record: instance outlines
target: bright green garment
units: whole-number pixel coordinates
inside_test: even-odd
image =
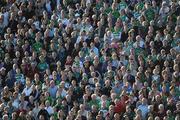
[[[175,94],[176,96],[180,96],[180,91],[178,87],[175,87]]]
[[[114,31],[113,34],[114,38],[119,39],[120,38],[121,32],[119,29],[118,31]]]
[[[130,55],[130,49],[134,48],[133,47],[133,42],[132,41],[128,41],[128,46],[124,49],[126,54],[129,55]]]
[[[112,11],[113,18],[114,16],[116,19],[119,18],[120,15],[118,10],[116,10]]]
[[[120,17],[123,22],[124,22],[128,20],[128,17],[125,15],[121,16]]]
[[[58,85],[60,84],[60,80],[55,80],[55,84]]]
[[[126,2],[123,1],[119,3],[119,8],[117,9],[121,10],[126,8],[127,6]]]
[[[105,14],[108,15],[112,10],[110,7],[106,9],[105,10]]]
[[[24,75],[22,74],[16,74],[15,77],[17,82],[19,82],[23,84],[25,84],[25,82]]]
[[[101,56],[100,59],[100,63],[103,63],[105,59],[104,60],[104,56]]]
[[[55,120],[58,120],[58,114],[59,113],[55,112],[53,114]]]
[[[155,13],[153,9],[151,8],[147,9],[145,12],[145,16],[148,21],[149,22],[155,18]]]
[[[142,83],[146,82],[145,76],[146,75],[142,74],[140,82],[141,81]]]
[[[38,42],[34,43],[32,47],[34,48],[32,49],[36,51],[35,52],[39,53],[40,52],[40,48],[44,47],[43,46],[42,43]]]
[[[73,76],[78,79],[78,77],[79,79],[81,74],[78,72],[74,72]]]
[[[82,48],[81,51],[83,51],[84,55],[85,56],[89,56],[89,52],[90,54],[89,49],[90,48]]]
[[[171,46],[171,47],[175,47],[178,46],[178,42],[180,42],[180,39],[174,39],[173,41],[172,39]]]
[[[94,105],[99,109],[100,107],[99,103],[101,102],[97,99],[96,100],[92,100],[88,103],[90,107]]]
[[[102,6],[103,8],[103,3],[102,2],[98,2],[97,4],[96,2],[96,9],[99,10]]]
[[[135,7],[137,11],[139,11],[143,9],[144,7],[144,3],[142,2],[138,2],[140,3],[137,3]]]
[[[139,54],[140,54],[144,55],[144,50],[141,48],[135,48],[135,57],[137,58]]]
[[[173,117],[172,115],[168,117],[168,120],[175,120],[174,115]]]
[[[50,103],[50,105],[53,105],[53,100],[50,96],[46,98],[45,101],[48,100]]]
[[[48,64],[45,62],[40,62],[37,67],[38,67],[38,68],[41,72],[46,70],[48,68]]]

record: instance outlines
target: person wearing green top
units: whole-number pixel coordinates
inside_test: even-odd
[[[84,56],[89,56],[89,51],[90,51],[87,45],[87,42],[83,42],[83,46],[81,50],[84,54]]]
[[[100,100],[99,101],[96,95],[97,94],[92,94],[91,96],[92,100],[88,103],[89,107],[93,106],[94,105],[99,109],[100,108],[99,104]]]
[[[118,42],[121,38],[121,34],[122,32],[121,28],[119,28],[115,26],[113,32],[112,31],[114,39],[116,39]]]
[[[105,13],[107,16],[112,10],[105,1],[103,5]]]
[[[120,12],[120,17],[123,22],[129,21],[128,20],[128,18],[125,13],[125,9],[121,9]]]
[[[39,53],[41,48],[43,47],[42,43],[40,43],[40,42],[37,38],[36,41],[32,46],[33,50],[38,53]]]
[[[112,15],[115,19],[119,18],[120,15],[118,10],[115,4],[112,4]]]
[[[99,10],[102,6],[103,8],[103,1],[102,0],[98,0],[95,5],[96,5],[96,9]]]
[[[175,118],[173,114],[170,110],[167,110],[166,115],[167,113],[167,120],[175,120]]]
[[[121,2],[119,4],[118,9],[121,10],[126,8],[127,6],[127,2],[126,4],[125,0],[121,0]]]
[[[144,15],[147,21],[149,22],[155,18],[155,14],[154,10],[150,7],[149,3],[145,3],[145,8]]]
[[[100,108],[103,107],[109,108],[110,104],[109,98],[108,100],[106,95],[102,95],[101,98],[100,102],[99,103]]]
[[[25,78],[23,74],[21,72],[19,68],[17,68],[16,71],[16,76],[15,74],[16,81],[24,85],[25,83]]]
[[[135,9],[140,12],[144,7],[144,4],[142,0],[138,0],[138,2],[135,6]]]
[[[48,65],[44,59],[44,57],[42,56],[39,57],[40,62],[39,62],[38,66],[37,66],[40,71],[40,72],[44,72],[48,67]]]

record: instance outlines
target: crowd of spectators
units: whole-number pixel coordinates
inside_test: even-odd
[[[5,120],[180,120],[180,0],[0,0],[0,92],[0,119]]]

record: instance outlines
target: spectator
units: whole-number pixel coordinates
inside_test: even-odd
[[[113,119],[117,120],[122,119],[138,120],[140,119],[144,120],[179,119],[180,81],[179,67],[180,55],[180,26],[180,11],[180,2],[177,0],[170,1],[160,0],[145,1],[141,0],[68,0],[15,0],[8,1],[2,0],[0,2],[0,87],[1,92],[0,99],[0,117],[3,119],[34,119],[47,120],[68,119],[72,120],[76,119],[89,120]]]

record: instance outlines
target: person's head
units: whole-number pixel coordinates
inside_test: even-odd
[[[148,120],[153,120],[153,118],[154,117],[150,116],[149,115]]]
[[[126,112],[129,113],[131,112],[131,109],[129,105],[127,106],[126,107]]]
[[[42,115],[40,115],[39,118],[39,120],[45,120],[45,117]]]
[[[50,87],[54,87],[55,85],[55,84],[54,80],[51,80],[50,83]]]
[[[164,111],[164,105],[162,104],[161,103],[158,107],[159,111],[162,112]]]
[[[31,94],[31,96],[29,96],[29,101],[34,103],[34,98]]]
[[[117,113],[115,113],[114,116],[114,120],[120,120],[120,115]]]
[[[157,116],[153,119],[156,120],[160,120],[160,117]]]
[[[140,115],[142,115],[142,111],[140,109],[136,109],[135,111],[136,115],[142,116]]]
[[[97,112],[97,110],[98,110],[96,105],[92,105],[91,108],[92,113],[93,112]]]
[[[180,110],[180,103],[179,101],[176,105],[176,109],[179,110]]]
[[[18,117],[16,112],[13,112],[12,115],[12,120],[16,120],[17,118]]]
[[[142,105],[147,105],[147,99],[146,98],[142,98]]]
[[[29,87],[27,88],[31,87],[31,83],[30,78],[26,77],[26,87]]]
[[[80,110],[84,111],[85,109],[85,105],[84,104],[80,104]]]
[[[3,114],[2,120],[8,120],[8,116],[9,117],[6,113],[4,116]]]
[[[110,114],[114,113],[114,107],[115,106],[111,105],[109,107],[109,112]]]
[[[2,67],[0,70],[0,74],[2,75],[6,74],[6,68]]]
[[[141,115],[136,115],[134,119],[135,120],[141,120]]]
[[[64,117],[64,115],[65,115],[63,110],[59,110],[58,113],[58,117],[59,119]]]

